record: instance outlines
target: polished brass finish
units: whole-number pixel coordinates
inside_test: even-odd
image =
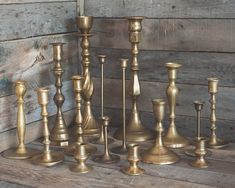
[[[105,141],[104,150],[104,154],[100,155],[96,155],[92,160],[99,163],[103,163],[107,164],[114,163],[118,162],[120,159],[120,157],[116,155],[111,154],[109,153],[108,144],[108,130],[107,130],[109,123],[110,120],[109,117],[105,116],[103,117],[102,118],[102,126],[104,126],[104,133]]]
[[[76,147],[75,154],[74,156],[77,161],[77,164],[75,165],[70,166],[70,170],[74,172],[82,173],[86,173],[90,172],[93,168],[90,166],[86,164],[86,160],[88,159],[88,155],[86,151],[86,144],[82,143],[79,143]]]
[[[63,86],[62,82],[62,78],[63,70],[61,64],[61,63],[63,59],[63,43],[52,43],[53,49],[53,60],[55,64],[54,69],[53,69],[56,80],[55,86],[56,88],[56,92],[53,98],[57,108],[57,110],[55,122],[53,129],[51,130],[50,139],[52,141],[51,145],[62,146],[67,146],[68,144],[69,136],[66,124],[63,116],[62,107],[63,104],[65,99],[63,94],[62,93],[62,86]]]
[[[115,147],[111,149],[112,152],[118,154],[125,154],[127,153],[126,138],[126,99],[125,95],[126,91],[125,86],[126,72],[126,68],[128,63],[128,59],[122,59],[120,60],[122,71],[122,109],[122,125],[123,123],[122,130],[123,134],[122,139],[122,145],[120,146]],[[120,130],[117,130],[117,134],[118,132]]]
[[[208,147],[210,148],[217,149],[222,148],[228,145],[228,143],[221,139],[217,137],[216,132],[216,99],[215,95],[218,91],[218,84],[219,80],[216,78],[208,78],[208,91],[210,94],[210,98],[209,102],[211,103],[211,113],[210,117],[211,127],[211,135],[208,143]]]
[[[22,80],[18,80],[15,84],[15,91],[17,98],[18,107],[17,118],[17,132],[19,144],[18,144],[17,148],[5,150],[2,154],[2,156],[9,159],[27,159],[31,157],[36,154],[37,154],[38,151],[27,148],[26,147],[24,142],[25,140],[26,123],[25,119],[24,104],[24,96],[26,92],[26,82]]]
[[[84,77],[83,92],[84,105],[83,118],[83,124],[82,124],[85,136],[86,135],[98,135],[99,133],[99,126],[94,116],[91,108],[91,104],[94,87],[93,89],[93,82],[91,78],[90,71],[90,54],[89,50],[90,44],[89,37],[91,37],[90,30],[92,26],[93,22],[93,17],[85,16],[79,16],[77,17],[78,29],[82,32],[78,36],[82,37],[81,43],[80,45],[82,50],[81,54],[83,70],[82,76]]]
[[[76,136],[77,136],[75,143],[70,144],[66,150],[66,154],[70,155],[74,155],[78,144],[84,143],[85,144],[86,152],[89,154],[94,153],[98,150],[97,149],[96,147],[89,144],[86,144],[83,135],[82,122],[83,122],[81,110],[81,105],[82,99],[81,95],[83,84],[83,77],[79,75],[74,75],[76,76],[72,76],[73,86],[75,96],[76,104],[76,113],[75,124],[77,128]]]
[[[176,162],[180,159],[179,158],[175,153],[164,146],[162,138],[162,134],[164,130],[163,125],[162,127],[162,122],[164,118],[165,108],[165,101],[162,99],[155,99],[152,101],[153,105],[153,110],[156,121],[156,126],[155,130],[157,131],[157,137],[155,143],[150,149],[145,152],[144,153],[142,157],[142,161],[147,163],[160,164],[171,164]]]
[[[139,51],[138,47],[141,39],[141,33],[142,27],[141,22],[143,19],[143,17],[130,17],[128,18],[129,22],[129,40],[132,45],[132,54],[131,69],[132,73],[131,80],[130,94],[132,99],[132,106],[131,115],[129,119],[129,122],[126,129],[126,140],[129,141],[144,141],[148,140],[153,139],[153,134],[142,125],[137,107],[137,99],[140,94],[140,85],[138,75],[139,68],[138,65],[138,60],[137,58]],[[121,140],[123,139],[123,133],[121,129],[113,135],[115,138]]]
[[[171,63],[166,63],[166,66],[168,70],[169,85],[168,85],[166,93],[167,95],[170,113],[170,118],[169,116],[170,122],[170,124],[166,135],[164,138],[164,145],[171,148],[180,148],[184,147],[189,144],[189,141],[184,137],[179,134],[176,128],[175,121],[175,115],[176,99],[179,92],[179,91],[175,83],[176,77],[176,73],[177,69],[181,67],[181,65],[177,63],[173,63],[169,62]]]
[[[128,175],[139,175],[144,173],[146,171],[138,166],[138,161],[139,163],[140,159],[138,151],[139,145],[137,144],[129,144],[128,147],[128,155],[127,160],[129,161],[130,165],[131,166],[124,167],[120,170],[124,173]]]
[[[206,168],[208,167],[208,163],[205,161],[205,157],[206,153],[207,153],[205,144],[206,140],[207,139],[202,138],[198,138],[196,144],[195,154],[196,156],[196,160],[190,163],[191,166],[198,168]]]
[[[42,111],[41,110],[41,115],[43,119],[43,126],[44,144],[44,150],[42,154],[37,155],[32,158],[32,162],[36,164],[39,164],[45,166],[53,166],[64,161],[64,157],[63,153],[56,152],[52,152],[50,149],[50,145],[49,134],[50,136],[48,125],[48,117],[47,106],[49,102],[49,96],[48,98],[49,89],[47,88],[40,88],[37,90],[38,98],[38,102],[41,107]]]

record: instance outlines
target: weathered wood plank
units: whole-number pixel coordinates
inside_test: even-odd
[[[157,0],[149,0],[145,1],[141,0],[134,0],[134,4],[132,0],[122,0],[124,1],[116,0],[98,0],[100,1],[94,0],[86,0],[85,6],[85,10],[86,14],[98,17],[114,17],[137,16],[145,16],[151,18],[235,18],[234,10],[235,6],[235,1],[233,0],[227,1],[221,0],[205,1],[207,0],[200,1],[190,0],[186,1],[182,0],[163,0],[165,1]]]
[[[235,20],[231,19],[184,19],[147,19],[143,21],[142,41],[140,44],[140,49],[151,50],[161,50],[184,51],[229,52],[234,52],[235,46],[235,39],[233,36],[235,29]],[[129,49],[130,45],[128,38],[128,21],[123,19],[95,19],[94,24],[93,31],[98,34],[94,38],[93,36],[91,46],[96,47],[114,48]]]
[[[17,184],[4,181],[0,181],[0,187],[3,188],[32,188],[32,186],[29,186]]]
[[[0,5],[5,4],[18,4],[33,3],[38,3],[53,2],[76,2],[76,0],[0,0]]]

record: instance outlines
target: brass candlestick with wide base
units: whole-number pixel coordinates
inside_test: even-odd
[[[179,91],[175,83],[176,77],[176,73],[177,69],[181,67],[181,65],[177,63],[166,63],[166,66],[168,70],[169,85],[168,85],[166,93],[167,95],[169,105],[170,115],[170,124],[166,135],[164,138],[164,145],[171,148],[180,148],[184,147],[189,144],[189,141],[184,137],[179,134],[176,128],[175,121],[175,116],[176,98],[177,96]]]
[[[218,91],[218,81],[220,81],[216,78],[208,78],[208,92],[210,93],[211,99],[210,97],[211,109],[210,121],[211,123],[211,136],[208,143],[208,147],[210,148],[217,149],[222,148],[228,145],[228,143],[221,139],[217,137],[216,132],[216,99],[215,95]]]
[[[164,130],[163,125],[162,127],[162,122],[164,118],[165,106],[165,101],[162,99],[156,99],[152,101],[153,105],[153,109],[155,118],[157,122],[155,130],[156,130],[158,135],[157,136],[154,146],[153,146],[143,154],[142,159],[143,162],[157,164],[171,164],[176,162],[180,159],[179,158],[175,153],[164,146],[162,139],[162,134]]]
[[[41,154],[37,155],[32,158],[32,162],[36,164],[39,164],[45,166],[53,166],[64,161],[64,156],[62,153],[56,152],[52,152],[50,149],[50,145],[49,134],[50,136],[48,125],[48,118],[47,106],[49,102],[49,96],[48,98],[49,89],[45,88],[39,88],[37,92],[38,96],[38,102],[41,106],[42,112],[41,110],[41,115],[43,118],[43,126],[44,144],[44,152]]]
[[[17,147],[18,148],[10,149],[9,149],[3,152],[2,155],[4,158],[13,159],[27,159],[32,157],[33,156],[38,153],[38,152],[39,151],[27,148],[26,147],[24,141],[25,141],[25,137],[26,125],[24,107],[24,96],[26,92],[26,82],[22,80],[18,80],[15,84],[15,91],[17,98],[18,107],[17,118],[17,128],[16,126],[18,138],[19,143]]]
[[[132,108],[130,117],[129,122],[127,126],[126,133],[126,140],[129,141],[144,141],[148,140],[153,139],[153,134],[142,125],[137,107],[137,99],[140,94],[140,85],[138,77],[138,73],[139,69],[138,65],[138,61],[137,57],[139,52],[138,46],[141,39],[141,33],[142,27],[141,22],[143,19],[143,17],[130,17],[129,19],[128,17],[129,23],[129,40],[132,45],[132,51],[131,72],[132,70],[131,83],[130,94],[132,98]],[[115,138],[121,140],[123,139],[123,133],[121,129],[119,129],[114,135]]]

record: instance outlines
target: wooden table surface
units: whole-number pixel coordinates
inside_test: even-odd
[[[86,161],[95,168],[92,172],[85,174],[80,174],[69,171],[69,166],[75,163],[75,160],[71,157],[66,156],[65,161],[61,164],[50,168],[34,165],[28,160],[11,160],[0,157],[0,188],[43,187],[64,187],[68,188],[73,187],[79,187],[86,188],[90,187],[94,188],[98,187],[113,188],[122,188],[133,187],[148,188],[155,187],[163,188],[167,187],[182,188],[188,187],[193,188],[221,187],[226,188],[235,188],[235,144],[230,144],[227,148],[218,150],[212,150],[212,155],[206,159],[211,165],[206,169],[199,169],[193,168],[187,163],[194,158],[187,157],[183,154],[183,150],[174,150],[181,156],[181,160],[177,163],[172,165],[155,165],[140,163],[140,166],[146,170],[146,174],[139,176],[129,176],[120,172],[120,168],[124,165],[127,165],[126,156],[121,156],[121,160],[119,163],[106,165],[93,162],[90,160]],[[40,141],[38,140],[28,144],[28,147],[42,149],[43,147]],[[102,146],[97,145],[99,154],[103,152]],[[145,148],[152,143],[147,143],[141,144]],[[110,147],[121,143],[117,141]]]

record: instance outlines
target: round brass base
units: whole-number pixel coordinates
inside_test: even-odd
[[[209,140],[207,146],[208,148],[217,149],[223,148],[227,146],[228,146],[229,143],[221,139],[217,138],[214,142],[210,141]]]
[[[128,153],[128,152],[127,148],[123,148],[123,146],[118,146],[111,148],[111,152],[117,154],[124,155]]]
[[[63,162],[64,158],[64,155],[62,153],[54,152],[50,152],[50,154],[48,155],[46,155],[43,153],[39,155],[35,156],[31,159],[33,164],[36,164],[46,166],[48,167],[53,166],[62,162]]]
[[[120,159],[120,157],[116,155],[109,154],[108,156],[106,155],[100,155],[94,156],[94,158],[92,159],[94,162],[101,163],[109,164],[118,162]]]
[[[192,157],[196,157],[195,153],[195,149],[187,149],[189,150],[184,150],[185,155]],[[207,151],[206,157],[207,155],[207,157],[212,155],[212,152],[208,150]]]
[[[163,139],[163,141],[165,146],[171,148],[182,148],[188,145],[189,145],[189,141],[185,138],[178,134],[177,134],[170,136],[166,135]]]
[[[30,158],[38,154],[39,152],[39,151],[34,149],[26,148],[26,151],[24,152],[17,152],[17,149],[15,148],[13,149],[9,149],[3,152],[2,155],[5,158],[9,159],[13,159],[22,160]]]
[[[76,143],[75,143],[71,145],[66,148],[66,152],[65,150],[66,155],[74,156],[76,149]],[[89,144],[86,144],[85,147],[86,151],[88,155],[96,153],[97,149],[96,147]]]
[[[50,145],[53,146],[66,147],[69,145],[69,141],[51,141]]]
[[[196,160],[190,163],[189,164],[194,167],[197,168],[208,168],[209,164],[205,162],[203,162],[199,160]]]
[[[130,175],[140,175],[144,173],[145,171],[145,170],[138,167],[136,168],[137,167],[127,166],[129,167],[125,167],[120,170],[125,174]]]
[[[99,138],[91,138],[93,139],[89,139],[89,143],[101,145],[104,145],[105,144],[104,140],[103,140]],[[110,138],[108,138],[108,144],[110,144],[114,142],[114,139]]]
[[[99,128],[95,128],[93,129],[83,129],[84,135],[85,136],[98,136],[100,131]]]
[[[94,169],[90,166],[88,165],[81,165],[77,164],[75,165],[71,165],[69,169],[73,172],[82,173],[87,173],[91,171],[92,170]]]

